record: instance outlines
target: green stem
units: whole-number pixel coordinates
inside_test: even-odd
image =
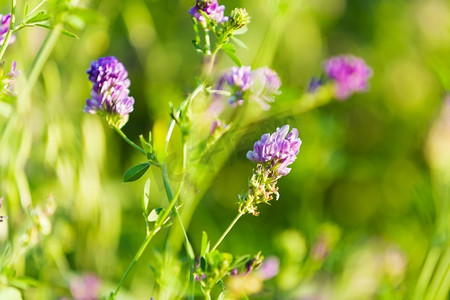
[[[216,57],[217,54],[219,49],[220,49],[220,46],[217,46],[217,47],[209,57],[209,59],[206,76],[207,77],[211,75],[213,70]]]
[[[182,178],[174,197],[171,190],[170,183],[168,175],[166,163],[164,162],[162,165],[162,175],[167,197],[168,197],[169,202],[177,202],[183,186],[184,185],[186,168],[187,164],[187,143],[183,143],[183,159]],[[180,224],[184,237],[186,249],[188,255],[191,260],[195,260],[195,255],[194,255],[192,246],[187,235],[185,228],[180,215],[177,208],[173,207],[173,212],[177,218]]]
[[[229,232],[240,218],[244,215],[244,212],[239,212],[239,213],[231,223],[222,235],[214,246],[211,251],[214,251],[220,244],[227,235]]]
[[[130,140],[120,128],[113,126],[115,127],[113,127],[116,132],[130,145],[137,150],[143,154],[146,155],[146,152],[139,146]]]
[[[205,54],[209,56],[211,56],[211,46],[209,33],[209,29],[205,28],[204,27],[205,37]]]
[[[192,102],[192,100],[196,98],[199,93],[204,89],[206,84],[204,83],[200,83],[195,89],[181,104],[179,108],[177,110],[175,114],[175,118],[178,118],[182,109],[183,109]],[[172,135],[173,134],[173,130],[175,126],[176,122],[173,118],[169,124],[165,142],[165,152],[167,152],[169,143]]]
[[[110,298],[114,299],[116,295],[117,295],[125,280],[134,266],[140,258],[149,244],[151,240],[155,235],[161,228],[155,226],[153,230],[147,235],[136,254],[134,258],[123,275],[114,291],[111,295]]]
[[[2,45],[1,44],[0,53],[0,62],[8,46],[14,28],[15,18],[16,0],[12,0],[11,2],[12,4],[11,15],[9,27],[6,35]]]
[[[171,212],[175,205],[176,201],[172,201],[166,209],[162,217],[158,217],[154,227],[146,237],[131,263],[122,277],[118,285],[113,293],[112,292],[109,298],[114,299],[123,284],[124,281],[130,272],[133,267],[142,255],[146,248],[149,244],[154,235],[161,229],[166,220],[169,216]],[[174,198],[178,197],[177,193]]]
[[[56,44],[63,29],[63,24],[56,24],[47,36],[41,48],[40,48],[36,58],[33,62],[31,67],[31,71],[28,77],[28,81],[24,93],[27,98],[31,92],[32,88],[37,81],[46,61],[50,55],[53,49]]]
[[[205,300],[211,300],[211,298],[210,291],[205,291]]]

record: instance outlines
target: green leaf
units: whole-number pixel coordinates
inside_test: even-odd
[[[185,246],[186,246],[186,251],[189,258],[193,261],[195,261],[195,256],[194,251],[191,244],[188,241]]]
[[[228,43],[221,45],[222,50],[232,59],[240,68],[242,65],[238,57],[235,55],[236,51],[236,50],[233,44]]]
[[[145,162],[134,166],[127,170],[124,175],[123,177],[123,181],[126,182],[136,181],[144,175],[150,166],[151,165],[149,162]]]
[[[222,293],[218,296],[218,300],[225,300],[227,295],[226,293],[228,292],[225,291],[221,292]]]
[[[79,37],[75,34],[71,32],[66,30],[62,30],[61,34],[62,32],[62,34],[72,38],[79,39]]]
[[[245,43],[239,39],[235,37],[231,37],[231,38],[236,44],[242,48],[245,48],[243,49],[249,50],[249,49]]]
[[[226,43],[221,46],[221,47],[225,52],[229,52],[234,54],[236,51],[236,50],[233,44],[229,43]]]
[[[233,34],[236,35],[240,35],[244,34],[248,31],[248,27],[246,26],[244,27],[243,27],[237,30],[233,31]]]
[[[145,213],[148,213],[149,198],[150,192],[150,182],[151,184],[150,178],[148,178],[145,184],[144,189],[144,194],[142,200],[142,208]]]
[[[145,152],[148,154],[152,153],[152,147],[150,143],[146,141],[142,134],[139,136],[141,144]]]
[[[149,215],[147,219],[150,222],[154,222],[158,220],[159,216],[164,210],[161,208],[156,208],[152,210]]]
[[[45,21],[51,18],[50,17],[50,16],[46,11],[42,10],[38,12],[37,13],[37,14],[30,18],[25,20],[26,23],[31,24],[40,22]]]
[[[201,252],[200,254],[202,257],[209,251],[210,243],[208,240],[207,232],[203,231],[202,234],[201,248]]]
[[[230,267],[232,269],[237,268],[243,265],[250,259],[250,255],[244,255],[239,257],[234,260]]]
[[[225,52],[229,57],[237,66],[241,67],[242,65],[242,64],[237,56],[232,53],[228,52],[225,51]]]
[[[29,3],[27,2],[25,6],[24,12],[24,16],[23,19],[26,19],[27,14],[28,16],[29,8]]]
[[[42,27],[48,29],[53,29],[53,26],[49,24],[41,23],[38,23],[34,24],[29,24],[26,26],[37,26]],[[62,30],[61,33],[64,35],[77,39],[79,39],[79,37],[75,34],[66,30]]]

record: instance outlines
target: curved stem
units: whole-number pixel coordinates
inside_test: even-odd
[[[6,35],[2,45],[1,44],[0,53],[0,62],[8,46],[14,28],[15,18],[16,0],[13,0],[11,1],[12,5],[11,14],[9,27]]]
[[[134,266],[140,258],[144,252],[151,240],[160,229],[160,227],[156,227],[151,231],[149,232],[140,247],[132,261],[123,275],[118,284],[116,288],[109,298],[114,299],[117,294],[122,286],[125,280]]]
[[[143,154],[146,155],[146,152],[139,146],[129,139],[121,129],[117,127],[113,127],[116,132],[130,145],[137,150]]]
[[[231,223],[222,235],[217,242],[213,247],[211,251],[214,251],[220,244],[227,235],[229,232],[233,227],[236,223],[244,214],[243,212],[239,212],[239,213]]]
[[[123,283],[126,278],[149,244],[151,240],[162,227],[166,221],[175,205],[176,201],[172,201],[169,205],[165,210],[162,217],[158,217],[154,227],[149,233],[144,240],[141,246],[137,252],[133,260],[128,267],[115,290],[110,296],[110,299],[114,299],[123,284]],[[173,199],[175,200],[179,196],[178,190]]]

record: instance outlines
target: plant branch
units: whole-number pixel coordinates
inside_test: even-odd
[[[220,244],[230,231],[236,223],[244,214],[243,212],[239,212],[239,213],[231,223],[222,235],[217,242],[213,247],[211,251],[214,251]]]
[[[143,154],[146,155],[146,152],[139,146],[129,139],[121,129],[115,126],[113,127],[116,132],[130,145],[137,150]]]
[[[12,7],[11,10],[11,14],[9,27],[6,35],[2,45],[1,44],[0,53],[0,62],[7,48],[14,29],[15,18],[16,0],[12,0],[11,3]]]

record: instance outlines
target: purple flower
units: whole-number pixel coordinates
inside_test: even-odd
[[[93,82],[91,94],[91,99],[86,100],[86,105],[84,109],[86,113],[105,115],[108,122],[111,126],[121,127],[128,121],[128,114],[133,112],[134,98],[129,96],[129,90],[130,82],[128,78],[128,74],[124,66],[114,57],[104,57],[92,62],[90,68],[87,72],[89,76],[89,80]]]
[[[70,289],[71,293],[75,300],[90,300],[99,299],[100,285],[100,279],[96,275],[92,274],[85,274],[85,275],[77,277],[70,282]]]
[[[281,83],[279,76],[276,72],[266,67],[256,69],[253,72],[249,66],[244,66],[240,67],[233,67],[219,78],[216,90],[222,90],[225,83],[231,88],[231,95],[228,100],[229,104],[233,106],[242,105],[246,99],[254,100],[256,102],[260,104],[263,109],[268,110],[270,107],[269,103],[274,102],[275,95],[279,95],[281,93],[279,90]]]
[[[336,82],[336,97],[341,100],[344,100],[351,96],[354,92],[365,92],[368,88],[368,79],[372,76],[373,72],[371,68],[366,65],[363,59],[353,56],[336,56],[338,57],[333,57],[326,61],[324,65],[324,70],[328,77]]]
[[[214,21],[220,24],[220,23],[227,22],[228,18],[224,16],[225,5],[219,5],[217,0],[197,0],[195,5],[189,10],[189,14],[196,18],[198,22],[205,26],[206,26],[206,21],[205,17],[202,13],[206,14],[211,21]]]
[[[229,72],[223,75],[223,79],[218,80],[220,81],[226,81],[227,83],[233,90],[232,96],[228,100],[229,104],[233,106],[242,105],[244,100],[244,95],[250,88],[253,82],[252,77],[251,67],[247,66],[240,67],[232,67]]]
[[[253,151],[248,151],[247,156],[248,159],[259,164],[267,165],[274,170],[274,171],[279,177],[287,175],[291,169],[287,167],[296,160],[302,142],[298,136],[298,131],[294,127],[289,134],[289,125],[285,125],[281,128],[277,128],[276,132],[272,134],[267,133],[263,135],[260,140],[255,143]]]
[[[8,32],[11,20],[11,15],[10,13],[6,15],[0,15],[1,24],[0,29],[0,45],[2,45],[5,39],[7,32]],[[10,38],[9,43],[10,44],[14,42],[15,41],[15,37],[13,34]]]
[[[3,92],[8,96],[14,97],[16,95],[14,91],[14,88],[15,78],[21,73],[15,69],[17,65],[16,61],[13,61],[9,72],[1,78],[1,83],[3,86]],[[3,63],[2,65],[0,68],[3,68]]]
[[[280,263],[278,258],[274,256],[271,256],[264,261],[258,272],[264,280],[266,280],[274,277],[278,274],[279,270],[279,265]]]
[[[252,82],[252,76],[251,67],[247,66],[244,66],[240,67],[232,67],[226,78],[228,85],[233,86],[241,90],[242,91],[244,91],[248,90],[251,86]]]
[[[253,97],[255,101],[259,103],[264,110],[268,110],[270,107],[269,103],[274,102],[275,95],[279,95],[281,93],[279,90],[281,86],[281,81],[277,73],[267,67],[262,67],[252,72],[253,81],[252,90]]]

